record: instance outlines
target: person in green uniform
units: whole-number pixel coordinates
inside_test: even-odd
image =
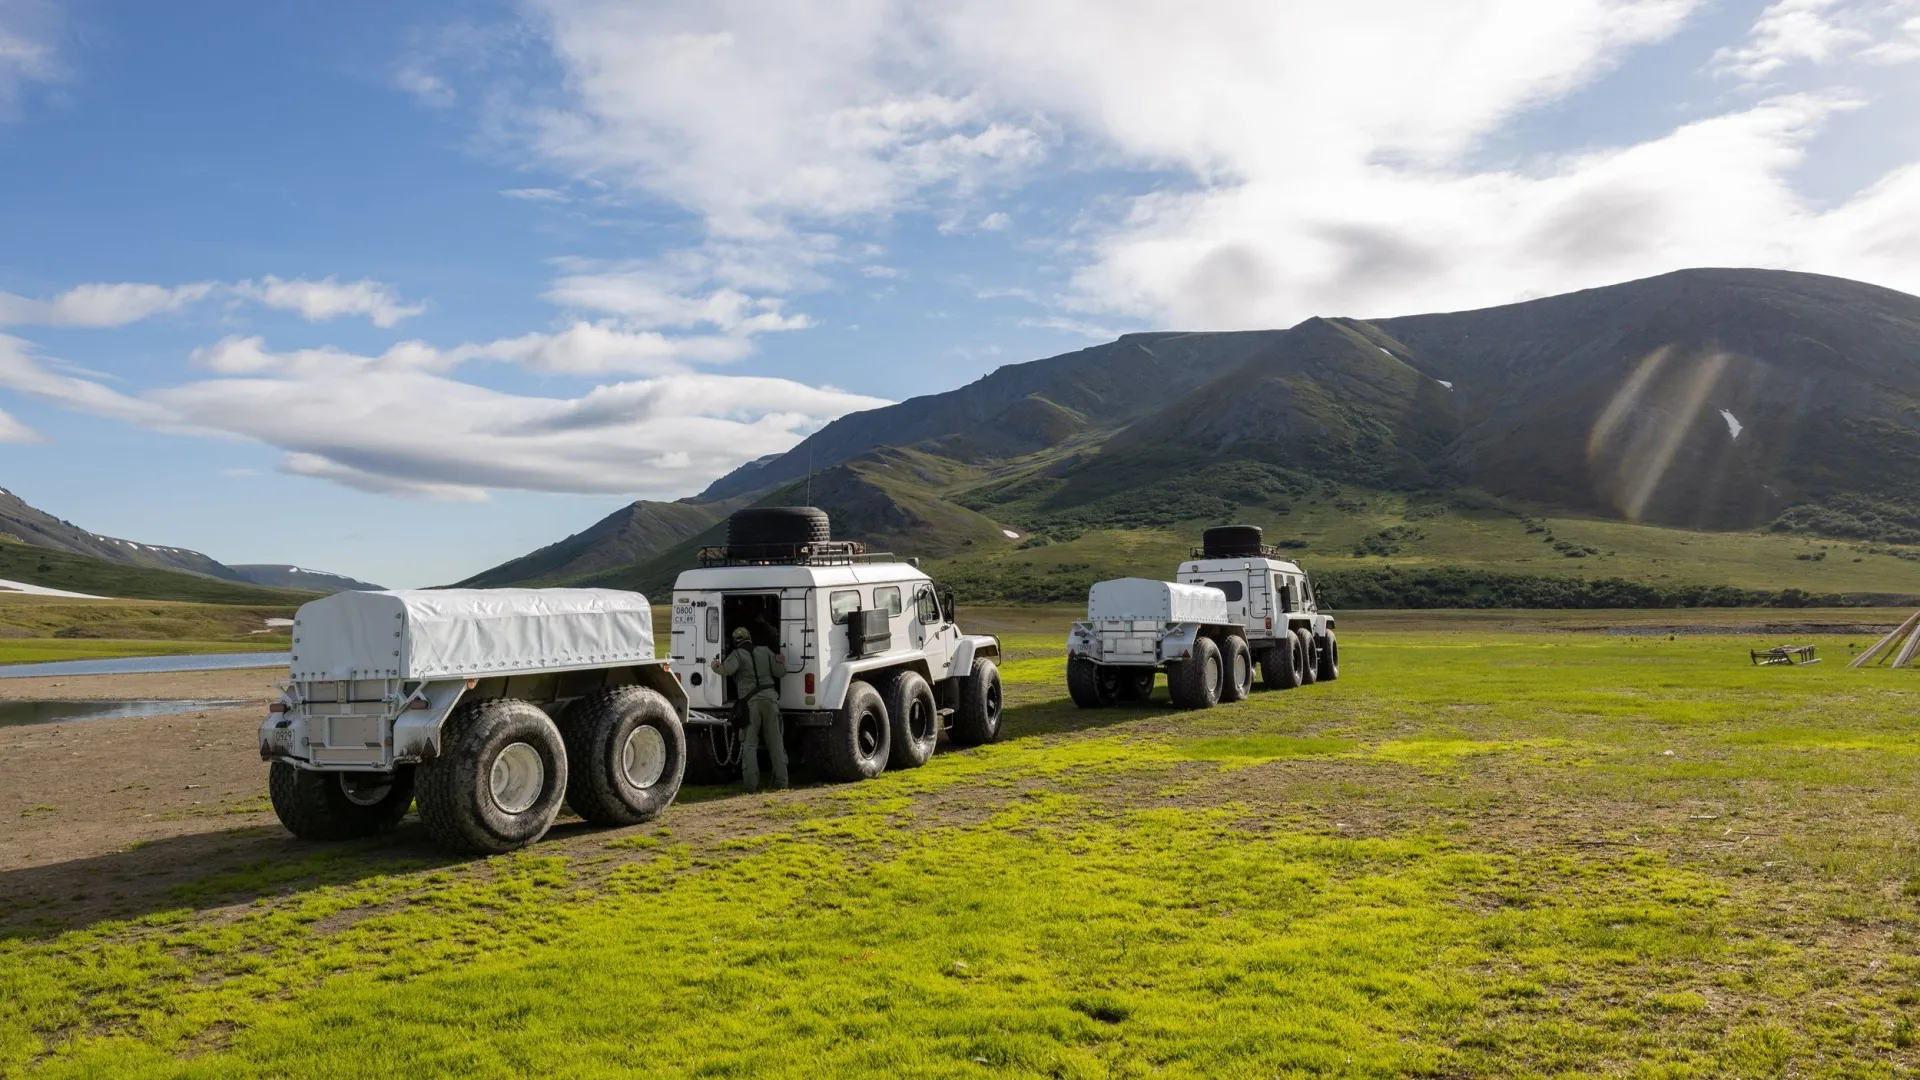
[[[754,794],[759,788],[758,751],[763,738],[768,749],[775,785],[783,791],[789,787],[788,760],[784,743],[779,698],[779,680],[787,671],[783,657],[766,647],[754,644],[752,635],[746,627],[736,627],[731,634],[732,646],[724,660],[713,661],[711,666],[723,676],[733,678],[736,698],[746,703],[749,717],[742,744],[742,778],[744,791]]]

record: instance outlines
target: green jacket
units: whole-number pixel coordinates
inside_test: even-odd
[[[745,701],[763,692],[772,691],[777,697],[780,677],[787,673],[786,665],[769,649],[763,646],[737,647],[730,651],[720,665],[720,674],[733,678],[736,698]]]

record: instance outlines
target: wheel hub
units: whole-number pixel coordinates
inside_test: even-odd
[[[870,712],[862,714],[857,732],[857,742],[860,754],[864,757],[871,756],[878,750],[880,742],[880,722],[875,714]]]
[[[916,700],[909,707],[909,729],[916,740],[924,739],[933,733],[932,712],[923,700]]]
[[[544,762],[538,750],[524,742],[515,742],[503,748],[496,757],[490,771],[490,792],[495,803],[504,813],[517,814],[525,811],[537,801],[544,788]]]
[[[667,765],[667,752],[665,740],[658,729],[650,725],[639,725],[626,737],[620,759],[623,774],[630,785],[639,789],[649,788],[660,780]]]
[[[365,807],[376,806],[388,797],[392,790],[392,778],[385,776],[341,774],[338,779],[343,796],[353,805]]]

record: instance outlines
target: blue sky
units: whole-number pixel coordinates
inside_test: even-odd
[[[1841,274],[1920,293],[1920,4],[1909,0],[1600,0],[1310,4],[967,0],[935,8],[885,0],[812,3],[150,4],[0,0],[0,486],[95,532],[202,550],[227,562],[295,562],[397,585],[442,584],[579,529],[633,497],[674,498],[853,409],[959,385],[1002,364],[1071,350],[1131,329],[1284,326],[1312,314],[1388,315],[1494,304],[1695,265],[1762,265]]]

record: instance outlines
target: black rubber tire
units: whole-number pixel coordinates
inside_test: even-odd
[[[1104,707],[1112,703],[1111,698],[1105,693],[1100,666],[1092,660],[1082,657],[1069,657],[1067,667],[1067,682],[1070,696],[1076,706],[1084,709]]]
[[[727,543],[729,548],[745,546],[806,544],[831,540],[831,531],[827,512],[814,507],[753,507],[737,511],[728,518]]]
[[[273,762],[270,767],[269,784],[270,801],[280,822],[295,836],[308,841],[336,841],[369,836],[391,830],[406,813],[414,798],[414,767],[401,765],[392,775],[319,772],[299,769],[283,762]]]
[[[888,680],[881,694],[892,727],[888,767],[892,769],[916,768],[926,763],[933,755],[937,746],[940,724],[938,707],[931,687],[923,676],[913,670],[902,670]]]
[[[883,697],[870,683],[856,680],[849,686],[844,704],[835,714],[832,726],[821,732],[817,747],[820,759],[818,765],[829,779],[848,782],[870,779],[884,771],[890,759],[891,726]]]
[[[1117,699],[1122,702],[1131,703],[1144,703],[1151,699],[1156,673],[1155,668],[1123,668],[1118,671],[1118,682]]]
[[[1245,525],[1226,525],[1206,529],[1201,537],[1204,557],[1216,558],[1260,555],[1263,543],[1263,531],[1260,527]]]
[[[1339,676],[1338,645],[1334,631],[1330,628],[1325,635],[1324,645],[1319,649],[1318,681],[1327,682],[1337,680]]]
[[[1313,685],[1318,679],[1318,659],[1313,639],[1309,631],[1304,628],[1295,628],[1292,632],[1295,639],[1295,646],[1301,657],[1301,685]]]
[[[1206,709],[1218,704],[1223,675],[1221,651],[1211,638],[1202,637],[1195,639],[1191,658],[1167,663],[1169,691],[1174,706],[1184,709]]]
[[[473,702],[459,707],[443,726],[440,756],[418,767],[417,794],[421,819],[436,842],[452,850],[478,854],[501,854],[531,844],[545,835],[559,812],[568,786],[567,750],[556,724],[541,710],[528,702],[504,698]],[[541,790],[524,810],[507,812],[496,802],[489,780],[502,751],[517,743],[528,745],[539,756]]]
[[[603,690],[570,705],[560,726],[567,757],[566,801],[578,815],[590,823],[606,826],[628,826],[651,820],[672,803],[682,783],[687,757],[685,736],[677,712],[662,694],[647,687],[629,685]],[[625,766],[625,754],[636,731],[643,727],[653,729],[660,738],[658,772],[643,786],[637,785]]]
[[[974,661],[969,675],[963,679],[959,689],[959,699],[950,729],[950,737],[957,746],[974,746],[993,743],[1001,736],[1003,715],[1003,694],[1000,676],[994,660],[988,657],[978,657]]]
[[[1301,674],[1296,639],[1289,633],[1284,633],[1262,652],[1260,658],[1262,681],[1269,690],[1289,690],[1300,686]]]
[[[1250,649],[1245,639],[1237,634],[1229,634],[1221,639],[1222,665],[1222,680],[1219,699],[1222,703],[1230,703],[1244,700],[1250,695],[1254,673],[1254,664]]]
[[[688,726],[684,732],[686,748],[686,765],[683,775],[683,784],[714,786],[738,784],[742,775],[740,733],[729,726],[701,724]]]

